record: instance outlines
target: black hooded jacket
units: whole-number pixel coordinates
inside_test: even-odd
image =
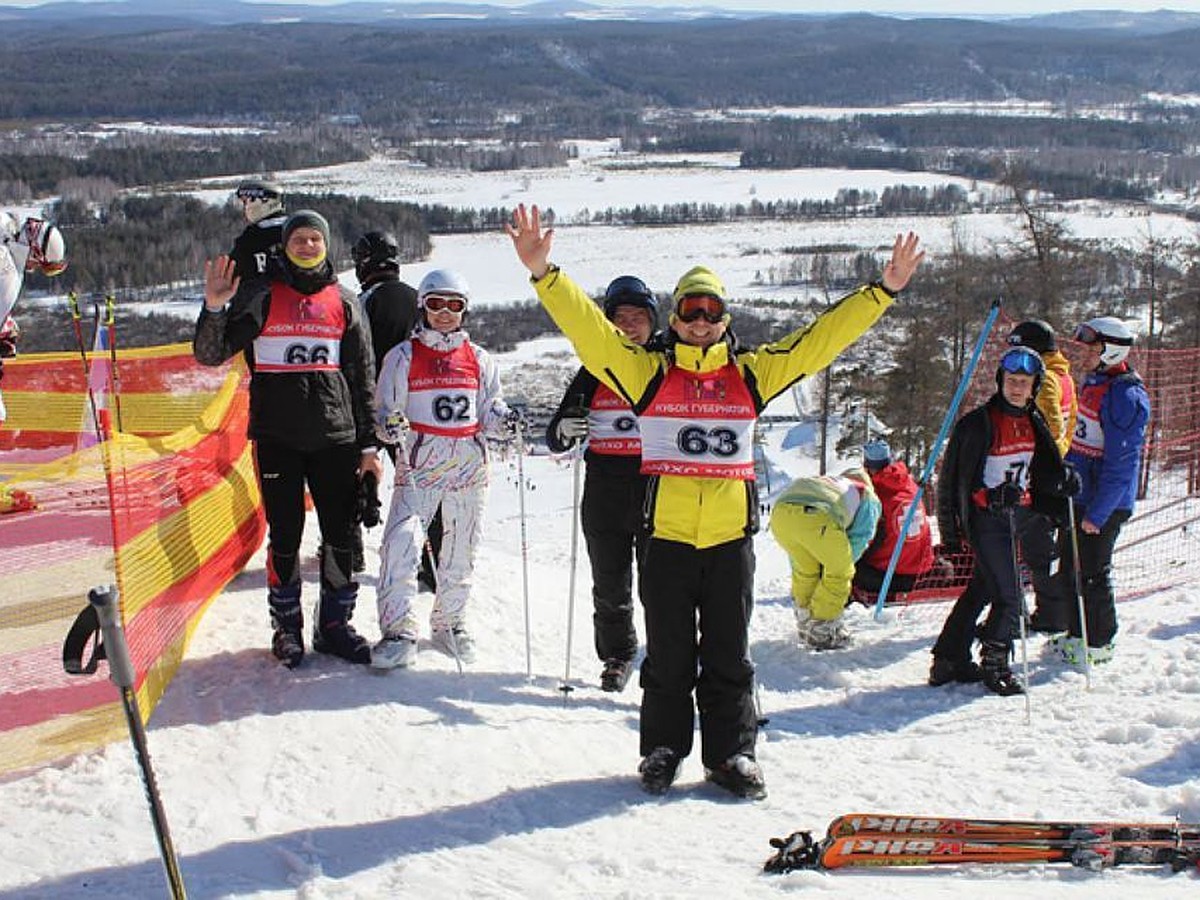
[[[993,437],[989,411],[1005,404],[998,392],[983,404],[965,415],[954,425],[938,479],[937,513],[940,538],[944,547],[959,547],[971,541],[969,512],[974,505],[971,495],[983,485],[984,468]],[[1041,413],[1031,403],[1025,412],[1033,427],[1035,447],[1031,464],[1029,487],[1034,510],[1056,518],[1062,517],[1066,510],[1063,485],[1066,470],[1056,445]]]
[[[253,344],[267,320],[273,284],[285,284],[308,296],[338,282],[327,260],[315,273],[299,270],[278,253],[270,258],[267,277],[244,279],[225,308],[214,313],[203,307],[198,319],[193,344],[194,357],[202,364],[216,366],[242,352],[251,371],[249,437],[277,441],[307,452],[350,442],[362,448],[376,447],[373,424],[375,366],[370,335],[356,299],[347,290],[339,288],[346,326],[340,343],[340,369],[333,371],[286,373],[255,371]]]

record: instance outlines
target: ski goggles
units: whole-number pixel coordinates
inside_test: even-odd
[[[467,304],[464,298],[454,295],[442,295],[430,294],[423,299],[423,306],[427,311],[436,312],[447,310],[453,313],[461,313],[465,311]]]
[[[244,202],[256,200],[264,200],[277,199],[281,196],[277,190],[257,185],[251,186],[243,186],[238,188],[235,193],[237,198]]]
[[[1103,335],[1090,325],[1082,324],[1077,327],[1073,336],[1075,341],[1088,345],[1107,343],[1122,346],[1132,346],[1132,340],[1114,336]]]
[[[709,323],[714,324],[721,322],[726,314],[725,302],[721,298],[708,294],[694,294],[681,297],[676,304],[675,317],[686,323],[694,322],[702,317]]]
[[[1012,374],[1035,376],[1042,374],[1044,367],[1040,358],[1035,352],[1022,347],[1009,350],[1003,355],[1000,361],[1000,366],[1003,371]]]

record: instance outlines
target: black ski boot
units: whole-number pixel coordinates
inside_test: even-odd
[[[928,685],[936,687],[951,683],[977,683],[983,679],[983,674],[978,665],[971,660],[961,660],[935,656],[932,663],[928,680]]]
[[[318,652],[336,656],[356,664],[370,664],[370,645],[366,638],[358,634],[349,622],[356,604],[358,584],[350,583],[339,589],[322,588],[318,620],[314,629],[313,649]]]
[[[641,786],[644,791],[653,795],[661,795],[666,793],[676,778],[683,758],[669,747],[661,746],[653,749],[640,763],[638,769],[641,776]]]
[[[606,692],[619,692],[623,691],[632,673],[632,661],[617,658],[606,659],[600,680],[601,689]]]
[[[736,754],[717,767],[705,770],[706,779],[720,787],[740,797],[753,800],[761,800],[767,796],[763,774],[761,768],[753,758],[745,754]]]
[[[1010,696],[1024,693],[1024,688],[1009,666],[1010,649],[1006,644],[988,641],[982,644],[980,667],[984,684],[989,690],[1002,696]]]
[[[300,664],[304,655],[303,634],[303,616],[301,604],[301,585],[296,584],[268,588],[268,600],[271,624],[273,629],[271,650],[273,655],[288,668],[293,669]]]

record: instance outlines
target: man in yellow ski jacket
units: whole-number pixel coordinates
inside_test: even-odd
[[[740,796],[756,799],[766,796],[762,773],[755,759],[757,721],[747,635],[753,600],[753,534],[758,525],[752,449],[753,424],[768,401],[800,379],[819,372],[878,319],[908,282],[924,255],[914,234],[898,237],[881,281],[851,293],[806,326],[749,352],[738,349],[730,333],[724,286],[711,270],[697,265],[677,283],[666,349],[646,350],[619,334],[592,299],[549,261],[553,229],[542,230],[539,208],[519,206],[507,230],[546,310],[572,343],[584,366],[631,405],[638,417],[642,443],[642,473],[649,475],[645,516],[649,539],[639,573],[639,591],[645,611],[647,652],[641,669],[640,770],[644,790],[665,793],[692,747],[696,705],[700,713],[702,756],[707,779]]]

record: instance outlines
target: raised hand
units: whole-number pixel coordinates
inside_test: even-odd
[[[235,273],[235,262],[230,256],[222,255],[213,260],[206,260],[204,269],[205,283],[205,306],[212,311],[220,310],[236,293],[240,279]]]
[[[882,279],[883,286],[893,293],[900,291],[906,286],[925,256],[925,250],[919,250],[919,238],[914,232],[908,232],[907,235],[897,235],[889,262],[884,267]]]
[[[551,227],[542,232],[540,210],[535,204],[528,211],[524,204],[519,204],[513,214],[513,223],[504,225],[505,231],[512,240],[514,248],[520,260],[536,279],[543,278],[549,268],[549,257],[554,231]]]

